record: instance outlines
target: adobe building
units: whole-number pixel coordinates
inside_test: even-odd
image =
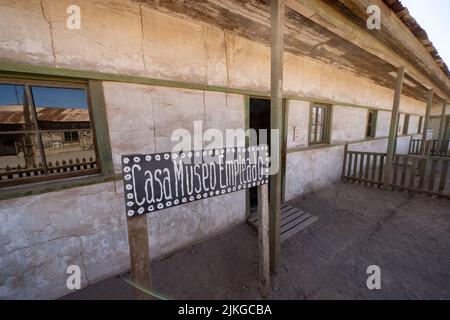
[[[78,265],[82,268],[82,287],[129,270],[130,263],[120,158],[124,154],[170,152],[177,142],[170,139],[174,130],[182,128],[194,133],[194,121],[201,121],[203,129],[271,128],[271,9],[269,0],[234,1],[70,0],[0,0],[0,119],[9,119],[3,114],[10,105],[19,105],[15,123],[0,123],[0,141],[13,140],[14,150],[4,146],[0,158],[0,299],[35,298],[58,298],[70,292],[66,287],[67,265]],[[396,84],[400,99],[396,143],[396,154],[409,154],[411,138],[423,139],[423,129],[432,129],[433,139],[448,141],[450,108],[444,106],[450,98],[450,72],[422,30],[397,0],[362,0],[287,0],[285,9],[281,125],[282,146],[281,185],[273,189],[284,202],[340,180],[342,175],[345,150],[387,153]],[[244,190],[148,214],[151,258],[157,259],[210,237],[245,221],[252,207],[250,192]],[[72,149],[50,164],[50,144],[66,139],[78,141],[82,136],[63,133],[82,130],[94,140],[95,152],[79,156]],[[38,115],[41,107],[67,114],[69,108],[89,110],[89,125],[42,126],[46,120]],[[367,7],[375,3],[381,10],[381,29],[367,29]],[[74,12],[66,10],[73,4],[80,8],[81,28],[68,28],[68,20]],[[39,158],[43,168],[27,165],[27,151]],[[404,69],[403,90],[398,91],[398,80]],[[246,141],[237,141],[236,145],[244,146]]]

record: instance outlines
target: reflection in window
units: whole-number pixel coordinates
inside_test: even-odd
[[[39,86],[28,84],[0,84],[0,186],[20,183],[51,178],[55,176],[68,177],[98,172],[93,134],[87,101],[86,93],[84,88],[62,88]]]

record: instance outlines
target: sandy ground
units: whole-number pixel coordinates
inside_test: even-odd
[[[336,184],[289,202],[317,216],[320,220],[283,243],[280,267],[272,279],[272,290],[269,299],[450,299],[450,201],[405,193],[384,191],[350,184]],[[176,299],[260,299],[257,286],[258,270],[256,233],[247,224],[242,224],[228,231],[189,249],[181,251],[165,259],[153,262],[152,266],[154,289]],[[118,277],[95,284],[64,298],[69,299],[132,299],[132,289]],[[381,290],[369,290],[366,285],[367,276],[366,269],[369,265],[378,265],[381,269]]]

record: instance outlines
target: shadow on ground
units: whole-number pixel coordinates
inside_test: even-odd
[[[336,184],[288,202],[320,218],[320,220],[283,243],[281,262],[278,273],[273,276],[270,299],[450,299],[450,201],[423,196],[378,190],[350,184]],[[176,299],[261,299],[258,291],[257,236],[255,231],[244,223],[228,231],[187,250],[181,251],[163,260],[152,263],[154,289]],[[132,299],[132,289],[117,277],[90,286],[64,298],[69,299]],[[370,265],[378,265],[381,269],[381,290],[368,290],[366,284],[367,277],[366,268]]]

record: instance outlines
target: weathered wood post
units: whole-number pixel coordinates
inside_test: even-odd
[[[269,236],[269,214],[268,191],[268,185],[265,184],[258,187],[258,222],[259,220],[258,228],[259,250],[259,287],[261,295],[265,298],[267,297],[269,293],[271,288],[270,277],[270,259]]]
[[[270,267],[272,271],[276,271],[279,263],[280,247],[280,218],[281,196],[281,149],[282,137],[281,133],[282,123],[282,101],[283,79],[283,67],[284,35],[285,0],[272,0],[271,3],[271,130],[278,130],[277,141],[274,141],[275,136],[271,135],[271,163],[278,162],[278,172],[270,176],[270,219],[269,223],[270,243]]]
[[[266,296],[270,290],[269,235],[268,193],[269,171],[269,149],[267,145],[238,148],[233,147],[192,152],[179,151],[171,153],[167,152],[151,154],[136,154],[122,155],[122,169],[130,254],[132,281],[135,288],[134,294],[137,299],[165,298],[152,290],[149,236],[147,222],[147,214],[156,212],[211,197],[221,196],[236,191],[263,185],[259,190],[259,203],[260,225],[259,238],[261,266],[261,292]],[[201,170],[198,179],[189,179],[189,170],[193,176],[194,168],[198,164],[196,159],[200,154],[217,156],[201,158],[202,163],[207,170]],[[241,164],[232,170],[225,170],[226,162]],[[162,183],[156,183],[158,172],[164,172],[165,176]]]
[[[433,89],[429,89],[428,92],[426,111],[426,113],[424,119],[422,136],[421,147],[421,154],[424,155],[427,153],[426,143],[427,141],[427,132],[429,124],[430,115],[433,102]]]
[[[388,189],[392,178],[392,163],[394,155],[397,135],[397,127],[399,115],[399,108],[402,90],[404,74],[404,67],[400,66],[397,71],[397,79],[394,99],[390,127],[388,142],[387,151],[386,161],[384,165],[383,180],[383,188]]]
[[[346,142],[344,148],[344,158],[342,170],[341,175],[341,180],[342,182],[346,182],[345,178],[345,174],[348,163],[347,162],[348,143],[349,142]]]
[[[439,134],[438,138],[440,142],[440,148],[442,153],[446,152],[446,149],[447,147],[445,143],[446,131],[447,120],[446,115],[447,101],[444,101],[443,103],[441,117],[439,130]]]
[[[131,266],[131,275],[133,282],[147,289],[151,289],[152,285],[151,278],[151,266],[149,245],[147,221],[147,216],[143,215],[141,216],[127,218],[128,235],[129,243]],[[134,290],[134,298],[142,300],[151,300],[152,298],[141,290],[135,287]]]

